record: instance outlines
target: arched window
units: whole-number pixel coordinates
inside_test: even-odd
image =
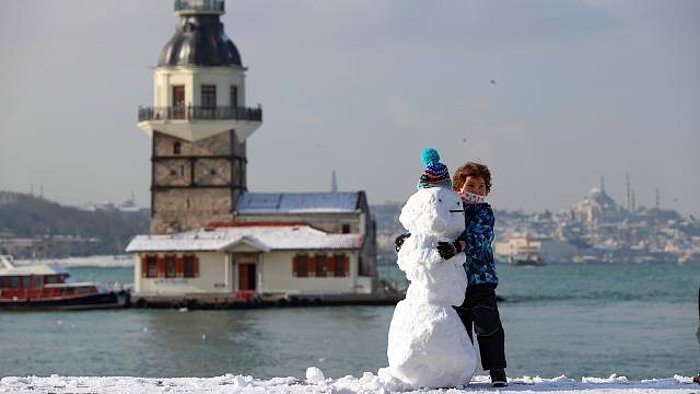
[[[180,155],[181,153],[181,143],[179,142],[175,142],[173,145],[173,154],[176,155]]]

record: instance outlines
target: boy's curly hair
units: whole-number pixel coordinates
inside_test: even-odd
[[[461,189],[469,176],[474,177],[479,177],[484,179],[486,186],[486,191],[490,192],[492,184],[491,183],[491,174],[489,169],[486,165],[470,161],[458,168],[454,174],[453,179],[453,187],[456,189]]]

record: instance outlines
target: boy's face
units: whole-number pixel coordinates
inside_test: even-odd
[[[486,186],[486,182],[485,182],[484,178],[480,177],[467,176],[465,182],[460,191],[465,192],[470,192],[483,197],[487,195],[488,193]]]

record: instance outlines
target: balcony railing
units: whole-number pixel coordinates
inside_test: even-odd
[[[174,8],[176,12],[194,12],[217,13],[224,13],[225,9],[225,0],[176,0]]]
[[[155,120],[241,120],[262,122],[262,108],[230,107],[212,107],[190,106],[177,106],[175,107],[140,107],[138,111],[138,116],[139,122]]]

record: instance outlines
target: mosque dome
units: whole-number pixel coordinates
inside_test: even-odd
[[[588,199],[595,202],[602,208],[608,210],[613,210],[617,208],[617,204],[603,189],[597,188],[593,188],[588,195]]]

